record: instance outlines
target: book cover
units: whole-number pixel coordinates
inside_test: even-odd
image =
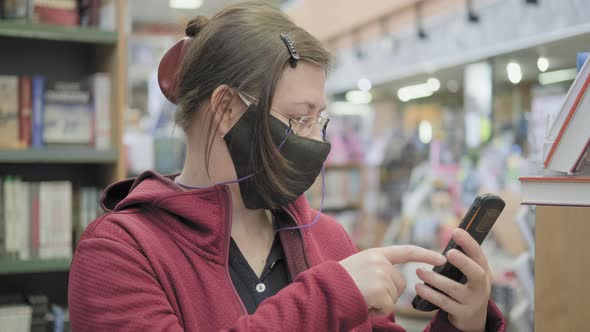
[[[559,175],[552,174],[546,175],[524,176],[519,178],[521,184],[522,200],[522,205],[538,205],[561,206],[590,206],[590,174],[581,174],[573,176]]]
[[[47,83],[45,97],[43,141],[48,144],[90,144],[92,139],[92,109],[90,105],[90,92],[88,86],[83,82],[77,82],[58,81]]]
[[[94,142],[95,149],[107,149],[111,147],[111,82],[110,75],[105,73],[96,73],[90,78],[90,82],[92,93],[92,104],[94,116],[93,126]]]
[[[43,127],[44,119],[43,121],[44,111],[44,99],[45,81],[44,77],[40,76],[34,76],[32,79],[32,129],[31,138],[32,136],[31,145],[34,148],[43,148]]]
[[[18,148],[19,134],[18,129],[19,125],[18,116],[18,76],[12,76],[2,75],[0,78],[0,148]]]
[[[23,76],[19,78],[19,145],[24,148],[27,148],[31,146],[32,116],[32,84],[30,76]]]

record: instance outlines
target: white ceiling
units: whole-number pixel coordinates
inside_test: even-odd
[[[203,5],[199,8],[194,10],[181,10],[169,8],[169,0],[129,0],[128,3],[130,15],[133,23],[144,23],[173,24],[184,23],[186,20],[198,15],[211,16],[226,6],[242,0],[205,0]],[[287,1],[281,0],[267,0],[267,2],[277,5],[281,5]]]

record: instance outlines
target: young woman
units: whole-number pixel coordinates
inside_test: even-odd
[[[167,97],[178,105],[177,122],[187,135],[186,161],[180,174],[165,177],[149,170],[137,178],[113,184],[105,192],[102,205],[108,213],[92,223],[81,238],[71,267],[69,289],[70,318],[74,331],[217,331],[222,330],[251,331],[404,331],[394,320],[394,304],[405,288],[405,281],[395,265],[408,262],[422,262],[434,265],[443,264],[447,259],[463,271],[469,281],[464,285],[425,270],[417,270],[418,277],[448,294],[439,293],[424,285],[417,285],[418,294],[441,308],[426,330],[433,331],[504,331],[505,323],[501,314],[490,300],[490,269],[479,246],[464,231],[455,231],[454,238],[466,252],[451,251],[446,258],[438,253],[414,246],[392,246],[358,252],[340,225],[329,217],[311,209],[303,195],[320,173],[330,148],[324,137],[328,121],[321,113],[325,108],[324,85],[330,57],[318,40],[292,22],[281,12],[259,3],[244,3],[227,8],[209,20],[200,16],[188,23],[185,37],[166,54],[160,67],[160,82]]]

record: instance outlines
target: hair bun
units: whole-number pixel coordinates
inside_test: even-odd
[[[185,32],[186,36],[190,37],[194,37],[206,26],[209,21],[208,17],[202,16],[196,16],[196,17],[189,21],[186,28]]]

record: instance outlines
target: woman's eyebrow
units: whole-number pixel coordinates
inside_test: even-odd
[[[294,102],[290,105],[294,106],[298,106],[303,105],[308,107],[308,109],[315,110],[317,109],[319,113],[320,112],[324,111],[327,107],[325,104],[320,107],[316,106],[316,104],[310,101],[302,101],[298,102]]]

